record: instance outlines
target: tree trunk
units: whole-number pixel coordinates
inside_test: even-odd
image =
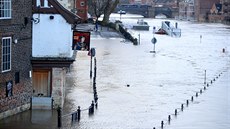
[[[113,0],[109,0],[107,2],[109,3],[107,3],[104,11],[104,15],[102,23],[104,25],[108,24],[111,13],[112,13],[118,4],[120,0],[115,0],[113,3]]]

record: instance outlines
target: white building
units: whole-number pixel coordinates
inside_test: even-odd
[[[72,48],[73,34],[73,29],[76,25],[81,22],[80,18],[63,7],[57,0],[33,0],[32,37],[32,57],[31,61],[33,70],[32,71],[32,77],[33,91],[32,108],[45,108],[63,106],[64,100],[65,74],[70,65],[74,60]],[[53,98],[53,103],[51,102]],[[46,101],[46,104],[43,102]]]

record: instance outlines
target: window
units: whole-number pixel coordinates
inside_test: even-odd
[[[0,0],[0,19],[7,19],[11,18],[11,0]]]
[[[85,6],[85,2],[83,1],[81,2],[80,3],[81,6]]]
[[[11,70],[11,37],[6,37],[2,38],[2,72],[6,72]]]

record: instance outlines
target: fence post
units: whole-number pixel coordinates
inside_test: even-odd
[[[91,105],[92,111],[92,115],[94,112],[94,102],[93,100]]]
[[[165,122],[161,121],[161,128],[163,129],[164,123]]]
[[[77,113],[77,117],[79,122],[80,120],[80,115],[81,117],[80,111],[81,113],[80,106],[78,106]]]
[[[57,110],[58,116],[58,127],[61,127],[62,126],[61,115],[61,107],[58,106]]]

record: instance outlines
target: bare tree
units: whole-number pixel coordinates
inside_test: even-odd
[[[96,19],[97,21],[99,17],[103,14],[104,14],[104,15],[103,19],[102,24],[107,24],[109,22],[109,18],[112,12],[114,11],[120,0],[92,0],[88,3],[90,3],[89,7],[90,6],[93,13],[96,17]]]
[[[105,5],[105,4],[107,0],[90,0],[89,5],[90,8],[93,14],[96,18],[97,21],[99,17],[104,13]]]
[[[105,24],[109,22],[109,19],[110,15],[115,9],[120,1],[121,0],[107,0],[106,6],[104,12],[103,22],[101,22]]]

